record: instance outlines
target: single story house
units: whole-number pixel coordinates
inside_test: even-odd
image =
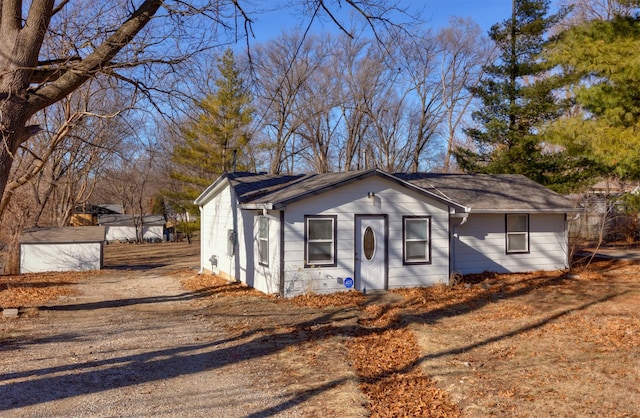
[[[111,242],[115,241],[134,242],[138,242],[138,237],[142,237],[142,241],[162,241],[164,236],[164,229],[166,221],[163,215],[149,215],[139,216],[120,214],[102,214],[98,216],[98,224],[106,228],[106,241]]]
[[[565,269],[569,266],[568,237],[568,217],[576,210],[572,201],[520,175],[477,175],[414,173],[392,174],[376,169],[362,171],[325,174],[293,175],[274,175],[250,173],[224,173],[194,201],[201,208],[201,271],[219,274],[231,280],[238,280],[266,293],[279,294],[286,297],[310,292],[325,293],[353,288],[362,291],[422,286],[448,282],[452,274],[480,273],[485,271],[508,272]]]
[[[100,226],[88,226],[84,227],[41,228],[25,231],[20,238],[20,274],[28,273],[58,271],[71,271],[100,270],[103,265],[103,245],[105,238],[105,228]]]

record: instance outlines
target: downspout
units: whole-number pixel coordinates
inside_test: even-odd
[[[280,225],[279,260],[279,295],[284,298],[285,274],[284,270],[285,266],[285,239],[284,241],[285,233],[284,229],[285,221],[284,210],[280,210]]]
[[[202,229],[203,211],[203,206],[199,206],[200,216],[200,223],[201,227],[200,236],[200,268],[198,272],[199,275],[202,275],[204,272],[204,267],[203,269],[204,264],[202,259],[203,255],[204,252],[202,251],[203,243],[202,245],[203,239]]]
[[[461,221],[457,224],[455,226],[453,222],[453,218],[450,214],[450,242],[449,271],[449,278],[451,275],[455,270],[456,260],[456,255],[455,250],[456,246],[455,243],[458,238],[457,228],[465,224],[468,220],[469,212],[464,212],[461,217]]]

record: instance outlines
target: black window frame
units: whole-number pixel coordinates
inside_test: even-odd
[[[530,215],[527,213],[509,213],[505,215],[505,254],[530,254]],[[522,250],[510,250],[509,245],[509,235],[524,234],[525,236],[526,249]],[[526,220],[526,231],[509,231],[509,217],[513,216],[524,216]]]
[[[304,268],[323,267],[337,267],[337,215],[304,215]],[[327,219],[331,220],[333,224],[332,237],[332,260],[329,262],[321,262],[309,260],[309,225],[310,221],[317,220],[327,220]]]
[[[432,217],[428,215],[414,215],[410,216],[402,216],[402,241],[403,263],[405,265],[428,265],[432,264],[432,246],[431,223]],[[418,260],[408,260],[406,247],[407,242],[406,223],[407,220],[425,220],[427,223],[427,238],[426,243],[427,247],[426,252],[427,258]]]

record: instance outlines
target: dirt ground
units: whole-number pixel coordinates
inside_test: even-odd
[[[58,411],[50,415],[64,415],[82,403],[102,407],[102,414],[84,408],[72,416],[134,415],[148,408],[156,415],[189,416],[278,416],[531,416],[592,416],[637,417],[640,400],[640,264],[626,261],[597,261],[584,271],[472,276],[457,285],[408,290],[363,296],[355,292],[329,296],[307,295],[286,301],[214,277],[196,275],[198,246],[182,244],[130,245],[106,246],[105,272],[0,277],[0,307],[20,307],[20,317],[0,319],[0,416],[31,416],[47,411]],[[78,364],[99,369],[91,378],[91,390],[59,391],[43,388],[46,382],[73,383],[76,373],[84,377],[86,370],[73,368]],[[104,329],[123,338],[85,335],[83,329],[96,330],[82,321],[105,322]],[[114,376],[116,350],[129,350],[136,361],[118,369],[118,379]],[[234,386],[201,393],[187,390],[193,385],[215,386],[214,380]],[[232,391],[237,401],[232,405],[203,401]],[[191,353],[197,345],[198,355],[175,362],[167,359],[167,352]],[[109,309],[76,311],[62,307],[94,303]],[[85,341],[73,356],[59,354],[72,345],[67,339]],[[191,409],[171,409],[178,395],[192,404]],[[149,358],[153,358],[155,378],[147,378]],[[54,394],[37,396],[24,392],[50,390]],[[180,368],[180,373],[158,372],[158,368]],[[74,323],[83,323],[85,327],[73,328]],[[171,385],[169,393],[159,389]]]

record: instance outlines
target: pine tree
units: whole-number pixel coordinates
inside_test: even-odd
[[[198,114],[194,121],[182,127],[183,142],[173,148],[172,159],[176,167],[171,173],[171,177],[183,184],[179,192],[168,193],[174,205],[190,211],[194,209],[192,202],[202,191],[223,172],[236,170],[245,171],[251,166],[251,156],[248,149],[250,138],[249,128],[253,120],[252,99],[237,68],[232,50],[228,49],[218,62],[219,77],[215,81],[216,90],[197,103]]]
[[[572,114],[555,122],[548,131],[548,138],[566,148],[577,149],[607,167],[610,173],[622,179],[640,179],[640,17],[619,16],[607,21],[597,20],[586,22],[563,33],[556,42],[550,45],[546,58],[561,68],[568,81],[567,90],[573,94],[576,104]]]
[[[564,10],[548,17],[549,0],[514,0],[512,18],[491,27],[488,35],[495,43],[499,53],[497,62],[485,67],[485,79],[471,90],[481,104],[480,108],[471,115],[478,126],[465,131],[473,143],[473,148],[458,148],[454,154],[460,168],[466,172],[479,173],[507,173],[522,174],[533,180],[557,190],[564,191],[577,185],[589,174],[589,161],[581,156],[573,156],[566,152],[550,148],[539,134],[543,126],[561,115],[566,104],[555,99],[552,92],[561,84],[561,77],[551,72],[552,66],[539,58],[546,42],[547,33],[565,14]]]

